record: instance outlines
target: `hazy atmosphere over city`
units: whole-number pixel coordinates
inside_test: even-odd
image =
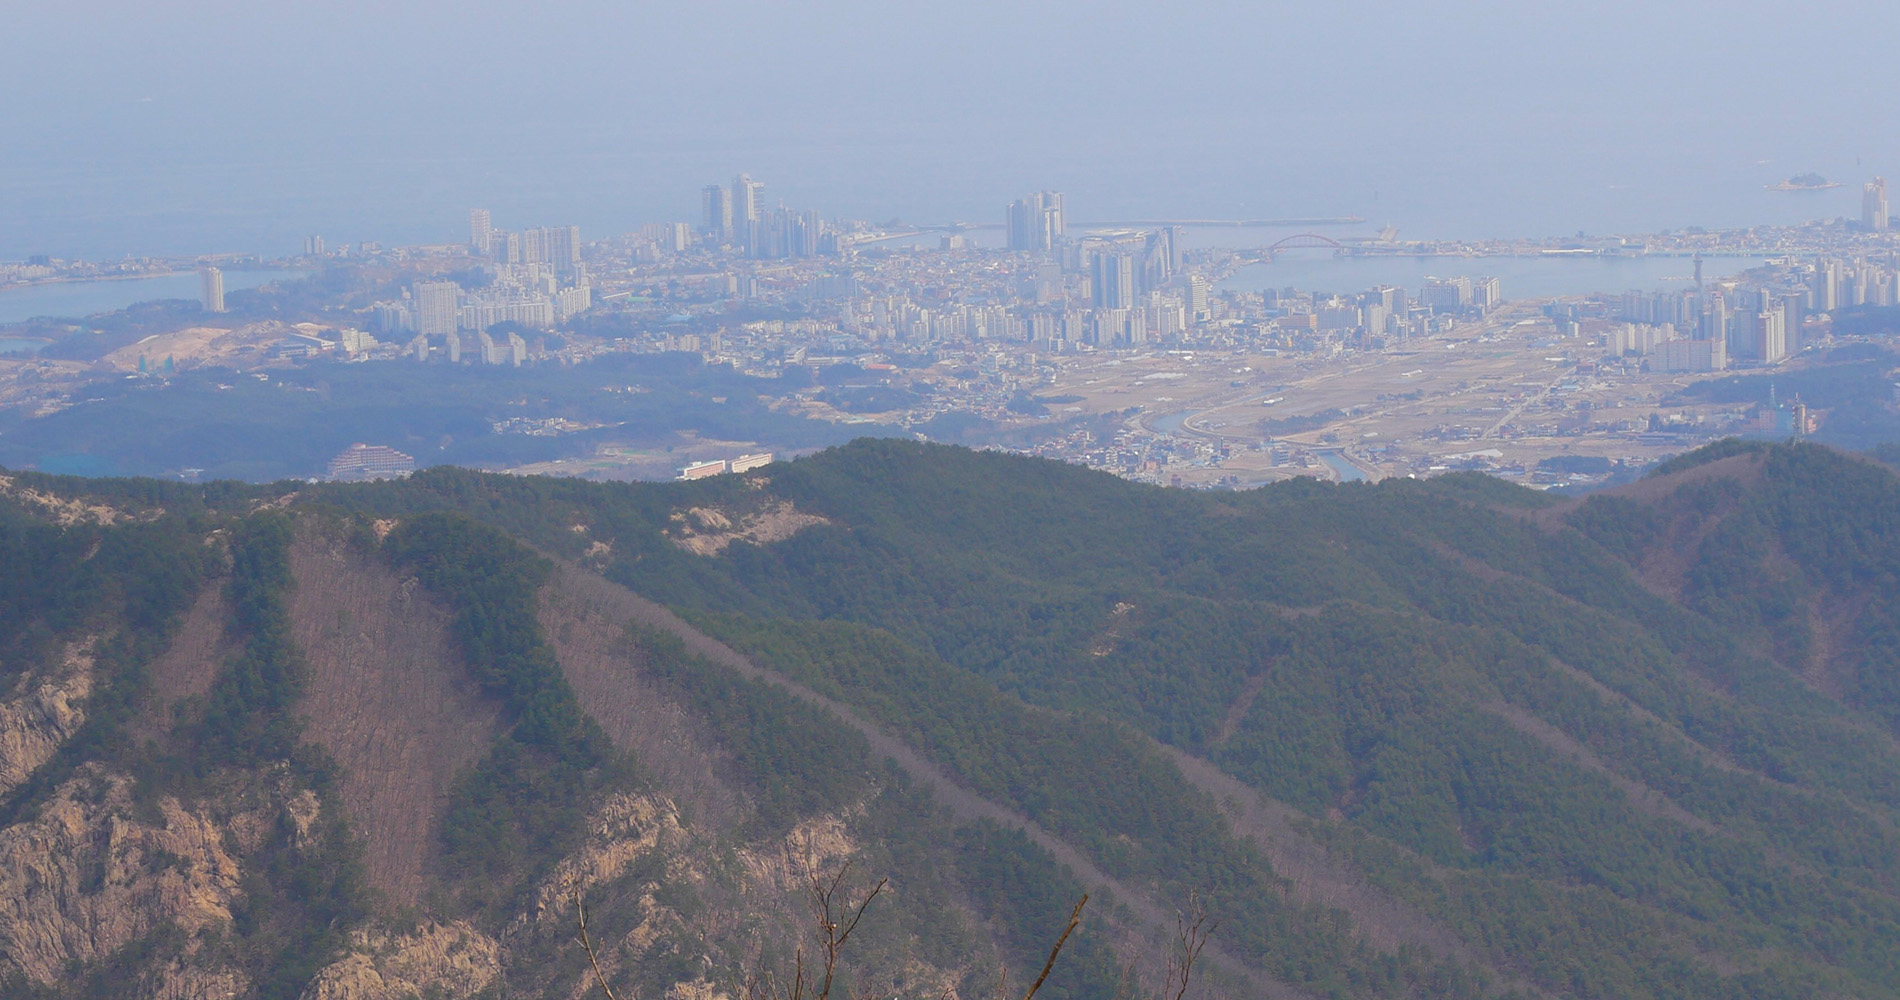
[[[998,198],[1042,186],[1066,191],[1077,218],[1361,216],[1417,237],[1503,237],[1797,221],[1817,206],[1764,195],[1762,185],[1808,170],[1831,177],[1896,169],[1900,133],[1889,127],[1900,68],[1891,55],[1900,13],[1880,3],[1220,3],[443,3],[73,0],[11,5],[1,40],[0,254],[287,253],[307,231],[401,243],[451,239],[468,204],[488,204],[501,215],[569,218],[595,231],[622,231],[692,210],[690,179],[745,170],[774,179],[774,197],[851,217],[939,222],[989,217]]]
[[[18,0],[0,9],[0,1000],[1893,1000],[1900,995],[1900,217],[1900,7],[1863,3],[769,3]]]

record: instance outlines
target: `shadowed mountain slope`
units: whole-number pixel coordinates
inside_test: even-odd
[[[859,957],[857,987],[897,996],[986,993],[1003,964],[1023,972],[1084,888],[1098,899],[1046,997],[1108,997],[1128,956],[1156,958],[1171,907],[1198,893],[1221,922],[1211,983],[1239,994],[1311,997],[1884,997],[1900,989],[1900,589],[1900,481],[1886,467],[1814,446],[1717,445],[1585,501],[1558,500],[1475,476],[1343,486],[1297,481],[1247,493],[1161,491],[1055,463],[893,441],[866,441],[744,475],[680,484],[600,484],[431,470],[404,482],[255,491],[19,477],[32,496],[6,507],[8,559],[51,570],[48,592],[7,590],[5,749],[24,778],[7,798],[0,848],[94,821],[87,802],[122,803],[150,846],[188,822],[226,831],[223,854],[102,856],[104,884],[84,876],[0,922],[0,955],[21,985],[57,997],[120,986],[130,994],[354,997],[433,988],[447,996],[574,994],[588,974],[571,942],[574,892],[588,897],[615,986],[637,995],[715,997],[796,941],[804,859],[895,879]],[[36,945],[81,905],[144,908],[78,948]],[[72,960],[83,974],[62,985],[44,971]]]

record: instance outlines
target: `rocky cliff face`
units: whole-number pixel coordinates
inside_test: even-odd
[[[160,934],[180,940],[177,965],[141,969],[139,995],[172,999],[225,997],[243,984],[206,951],[205,944],[228,930],[242,893],[242,857],[273,817],[252,808],[221,813],[188,807],[170,797],[145,807],[134,802],[129,778],[92,769],[63,785],[32,820],[0,829],[0,956],[29,982],[48,987],[59,985],[76,964],[104,961]]]
[[[808,931],[807,875],[862,859],[847,816],[821,812],[776,832],[750,829],[750,795],[725,777],[718,738],[646,673],[604,582],[565,568],[538,609],[565,670],[611,741],[646,769],[637,790],[609,793],[589,807],[582,839],[548,863],[502,911],[471,920],[443,900],[459,874],[444,868],[440,833],[451,791],[503,730],[496,704],[475,690],[449,631],[449,611],[411,578],[331,537],[305,532],[287,553],[295,581],[288,626],[308,675],[296,712],[304,746],[327,759],[333,779],[323,797],[284,767],[200,774],[188,795],[156,793],[167,783],[143,784],[123,754],[116,764],[86,763],[0,826],[0,983],[56,998],[99,987],[142,1000],[230,1000],[267,989],[242,943],[271,889],[264,873],[318,834],[326,808],[347,816],[370,916],[345,929],[297,993],[299,1000],[583,996],[597,988],[576,947],[577,906],[586,906],[602,972],[657,998],[716,1000],[738,989],[731,971],[792,954]],[[0,801],[55,757],[85,724],[97,681],[94,637],[62,642],[53,661],[21,674],[0,703]],[[245,650],[229,630],[225,582],[209,582],[147,667],[149,682],[123,732],[157,759],[176,749],[173,715],[215,697],[214,682]],[[902,976],[953,997],[962,971],[905,959]]]
[[[710,1000],[732,996],[739,985],[715,970],[756,963],[762,947],[797,945],[795,928],[805,914],[803,894],[808,871],[833,871],[861,854],[839,817],[817,817],[782,835],[735,847],[714,832],[684,822],[675,803],[664,795],[612,795],[590,816],[587,842],[560,860],[535,887],[499,934],[486,934],[465,921],[430,922],[400,933],[381,923],[352,934],[346,954],[321,970],[301,1000],[381,1000],[418,995],[464,1000],[500,986],[503,994],[586,996],[597,989],[591,969],[572,959],[547,961],[549,941],[571,941],[578,935],[578,904],[590,913],[590,935],[604,974],[611,980],[639,968],[668,969],[651,993],[677,1000]],[[961,972],[913,960],[901,972],[911,985],[930,984],[930,996],[955,1000]]]
[[[13,691],[0,705],[0,798],[15,789],[54,754],[60,746],[76,732],[85,719],[83,704],[92,691],[94,662],[89,642],[67,643],[62,657],[48,669],[26,672],[16,683]]]
[[[379,926],[361,929],[351,935],[349,954],[323,969],[302,995],[304,1000],[404,1000],[421,995],[451,1000],[469,997],[488,987],[501,972],[501,950],[496,940],[461,921],[446,923],[429,922],[404,935]]]

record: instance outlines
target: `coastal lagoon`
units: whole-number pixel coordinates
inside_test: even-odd
[[[0,323],[14,323],[41,317],[76,319],[115,311],[143,302],[170,299],[198,300],[200,293],[200,277],[196,271],[150,277],[50,282],[0,289]],[[253,270],[227,270],[223,272],[226,292],[256,287],[273,281],[298,279],[304,276],[300,271],[257,269]]]

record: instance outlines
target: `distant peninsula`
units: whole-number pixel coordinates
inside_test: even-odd
[[[1803,191],[1822,190],[1841,187],[1842,183],[1831,181],[1817,173],[1809,172],[1795,175],[1776,184],[1767,186],[1769,190],[1790,191]]]

